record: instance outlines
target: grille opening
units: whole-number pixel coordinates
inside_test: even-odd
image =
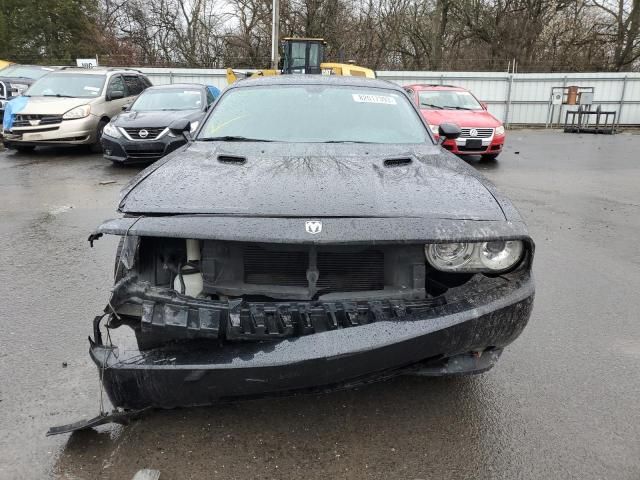
[[[487,128],[481,127],[473,128],[469,127],[461,128],[461,133],[460,138],[490,138],[494,132],[494,128]],[[472,130],[476,130],[474,135],[471,134]]]
[[[219,155],[217,158],[219,162],[229,164],[243,164],[247,161],[245,157],[236,156],[228,155]]]
[[[62,116],[58,115],[25,114],[16,114],[13,126],[16,127],[29,127],[51,125],[57,124],[62,122]],[[36,123],[33,126],[31,122]]]
[[[155,139],[164,131],[166,127],[154,127],[144,128],[146,127],[134,128],[128,127],[124,129],[130,137],[134,139],[145,140],[151,140]],[[145,137],[140,136],[140,131],[146,130],[147,134]]]
[[[385,167],[392,167],[403,166],[411,164],[412,162],[411,158],[396,158],[394,159],[386,159],[383,163]]]
[[[384,289],[384,252],[370,248],[358,251],[334,251],[318,249],[316,265],[319,275],[316,287],[322,293],[338,291],[372,291]],[[281,251],[263,248],[259,246],[251,245],[245,247],[243,253],[245,283],[261,285],[275,285],[306,288],[310,285],[307,278],[307,270],[310,264],[310,257],[309,250]]]
[[[489,147],[485,146],[481,145],[476,147],[471,147],[463,145],[459,145],[458,148],[459,151],[476,152],[481,152],[485,151]]]

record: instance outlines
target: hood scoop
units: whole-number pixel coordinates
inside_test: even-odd
[[[412,159],[407,157],[405,158],[398,158],[386,159],[383,163],[385,167],[389,168],[409,165],[410,164],[412,163]]]
[[[246,158],[241,156],[225,155],[219,155],[217,158],[219,162],[226,164],[232,164],[241,165],[245,163],[246,163],[247,159]]]

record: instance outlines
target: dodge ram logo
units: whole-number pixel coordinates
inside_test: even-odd
[[[148,135],[148,131],[144,129],[140,129],[142,130],[139,130],[138,134],[140,138],[146,138]]]
[[[322,222],[320,221],[306,221],[305,224],[305,228],[308,233],[314,235],[320,233],[322,230]]]

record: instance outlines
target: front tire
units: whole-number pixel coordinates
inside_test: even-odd
[[[91,144],[90,149],[92,153],[102,153],[103,149],[100,141],[102,136],[103,131],[108,122],[104,120],[101,120],[98,125],[96,131],[96,139],[95,143]]]

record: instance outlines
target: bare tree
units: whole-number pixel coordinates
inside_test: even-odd
[[[631,70],[640,68],[640,0],[281,0],[281,36],[324,37],[328,43],[327,58],[336,61],[353,61],[376,69],[485,70],[504,69],[513,58],[517,61],[520,71],[593,70]],[[95,19],[97,53],[110,55],[120,63],[197,66],[268,67],[270,57],[272,0],[98,0],[101,8]]]
[[[640,0],[615,0],[611,1],[603,0],[593,0],[593,5],[603,12],[603,19],[602,26],[606,36],[610,38],[614,48],[613,62],[615,70],[621,70],[630,66],[640,57]]]

